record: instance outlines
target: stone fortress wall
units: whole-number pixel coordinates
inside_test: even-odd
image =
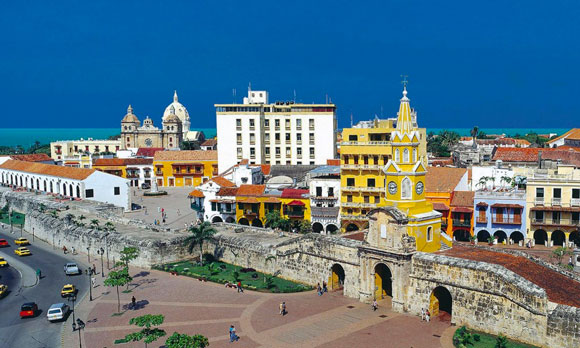
[[[418,314],[422,308],[429,308],[434,288],[443,287],[450,292],[452,299],[452,322],[493,334],[504,334],[515,339],[543,347],[580,347],[580,309],[548,301],[545,290],[501,266],[442,255],[419,253],[412,255],[408,272],[396,273],[392,289],[402,301],[401,305],[393,306],[393,310]],[[344,269],[344,296],[369,301],[367,286],[375,279],[369,267],[365,266],[360,254],[365,246],[363,242],[336,237],[313,234],[288,237],[259,229],[218,226],[219,232],[211,243],[207,243],[204,249],[224,261],[312,285],[329,280],[334,266],[339,265]],[[27,214],[25,230],[31,232],[34,228],[35,236],[60,248],[65,244],[69,250],[73,247],[85,253],[88,246],[92,259],[97,257],[96,248],[108,246],[110,260],[119,259],[119,252],[126,246],[137,246],[140,250],[139,258],[133,262],[136,266],[148,268],[155,264],[191,258],[182,245],[185,234],[174,231],[153,231],[121,217],[116,217],[104,207],[71,207],[65,202],[53,202],[5,190],[0,197],[0,206],[10,203],[11,209]],[[69,212],[92,214],[109,218],[119,224],[118,231],[108,233],[87,227],[78,227],[63,218]],[[61,210],[57,219],[46,212],[54,209]],[[45,212],[41,212],[40,204],[44,204]]]

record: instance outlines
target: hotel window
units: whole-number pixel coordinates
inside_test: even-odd
[[[269,120],[265,119],[267,120],[264,120],[264,126],[265,128],[269,128]]]
[[[285,136],[285,138],[286,142],[290,142],[291,138],[291,134],[290,133],[286,133]]]
[[[314,158],[315,154],[315,150],[314,148],[310,148],[309,153],[310,151],[310,157],[313,158]]]
[[[399,149],[396,149],[395,152],[395,162],[398,163],[400,162],[400,153]]]
[[[309,141],[310,145],[314,145],[315,144],[314,133],[310,133],[309,136]]]
[[[120,187],[114,187],[114,195],[120,195]]]
[[[301,119],[297,119],[296,122],[296,126],[297,130],[301,130],[302,126],[302,124]]]
[[[367,181],[367,187],[375,187],[375,179],[373,178],[368,178]]]
[[[409,163],[410,159],[409,158],[409,151],[406,147],[403,151],[403,162],[405,163]]]
[[[580,189],[575,188],[573,189],[572,190],[572,199],[580,199]]]
[[[375,165],[379,165],[379,156],[374,156],[373,159],[373,164]]]
[[[544,198],[544,188],[536,188],[536,198]]]
[[[236,127],[239,131],[241,129],[242,125],[241,119],[236,119]]]
[[[267,144],[269,144],[270,140],[270,134],[266,133],[264,136],[264,142]]]
[[[347,195],[347,202],[352,202],[353,200],[352,199],[352,195]]]
[[[544,217],[544,212],[542,211],[535,211],[535,221],[538,222],[543,223]]]
[[[309,128],[310,130],[314,130],[315,124],[313,119],[309,119]]]
[[[250,150],[250,156],[251,158],[255,158],[255,148],[251,147]]]
[[[553,188],[553,203],[559,203],[561,201],[561,197],[562,189],[560,188]]]
[[[433,240],[433,229],[432,227],[428,227],[427,230],[427,241],[429,242]]]
[[[281,153],[280,147],[276,147],[275,149],[275,153],[278,157]]]
[[[301,144],[302,138],[302,137],[301,133],[297,133],[296,135],[296,139],[298,144]]]
[[[374,196],[374,203],[378,203],[376,204],[380,203],[380,196]]]
[[[255,126],[255,120],[253,119],[251,119],[249,120],[250,130],[253,130]]]
[[[343,157],[344,164],[349,164],[349,156],[346,155],[344,156]]]
[[[275,140],[278,145],[280,142],[280,133],[275,133]]]
[[[552,214],[552,223],[555,224],[560,224],[560,219],[561,215],[559,214],[562,212],[557,211],[553,211]]]
[[[255,134],[251,133],[250,136],[250,145],[254,145],[255,143]]]
[[[275,119],[275,129],[278,130],[279,130],[280,126],[280,121],[279,119]]]
[[[290,130],[290,119],[286,119],[285,122],[285,126],[286,130]]]
[[[365,194],[364,199],[364,203],[370,203],[370,196],[366,196]]]
[[[286,156],[289,157],[291,156],[291,149],[287,147],[285,150],[286,152]]]
[[[271,148],[267,147],[265,149],[265,155],[268,155],[269,157],[270,153],[270,149]]]
[[[352,187],[356,186],[355,185],[355,178],[347,178],[347,186]]]
[[[301,156],[302,154],[302,148],[297,148],[297,155]]]
[[[237,141],[237,145],[242,145],[242,135],[241,133],[237,133],[236,136]]]
[[[242,148],[237,148],[237,155],[238,159],[241,159],[242,157]]]

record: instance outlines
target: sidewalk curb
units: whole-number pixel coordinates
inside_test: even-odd
[[[19,260],[11,255],[5,254],[4,258],[8,261],[9,265],[11,266],[19,272],[21,277],[21,288],[30,288],[36,286],[38,283],[38,278],[36,275],[36,271],[29,266],[23,263]],[[33,284],[31,285],[25,285],[27,284]]]

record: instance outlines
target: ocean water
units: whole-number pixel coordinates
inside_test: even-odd
[[[110,136],[120,135],[120,128],[0,128],[0,145],[5,146],[13,146],[20,145],[24,147],[30,147],[36,140],[43,144],[47,144],[54,141],[67,140],[77,140],[81,138],[106,139]],[[216,130],[211,128],[200,128],[195,130],[203,131],[207,139],[216,136]]]
[[[7,146],[13,146],[20,145],[24,147],[30,147],[36,140],[43,144],[47,144],[54,141],[65,140],[77,140],[81,138],[106,139],[110,136],[117,135],[121,132],[119,128],[0,128],[0,145]],[[505,134],[509,136],[517,134],[523,135],[527,133],[534,132],[538,134],[548,134],[553,133],[561,135],[570,129],[561,128],[481,128],[479,129],[487,134]],[[469,136],[472,128],[427,128],[427,132],[433,132],[437,133],[443,130],[455,131],[462,136]],[[207,139],[216,136],[216,128],[197,128],[193,130],[203,131]]]

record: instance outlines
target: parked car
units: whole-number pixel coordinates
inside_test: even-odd
[[[20,247],[16,249],[15,248],[14,252],[16,255],[21,256],[26,256],[31,255],[31,253],[28,248],[24,247]]]
[[[14,243],[21,246],[30,245],[30,243],[27,238],[24,238],[20,237],[22,238],[17,238]]]
[[[6,295],[8,287],[6,285],[2,284],[0,284],[0,298],[1,298],[5,295]]]
[[[66,319],[70,311],[70,307],[67,304],[63,303],[58,303],[51,305],[47,313],[47,318],[49,321],[53,321],[62,320]]]
[[[0,247],[8,247],[10,246],[8,242],[7,243],[6,239],[0,239]]]
[[[0,257],[0,267],[7,267],[9,266],[7,261],[2,257]]]
[[[21,319],[23,318],[32,317],[36,316],[36,315],[38,311],[38,307],[36,303],[34,302],[27,302],[29,303],[25,303],[21,306],[20,315]]]
[[[77,265],[76,263],[67,263],[64,267],[64,271],[66,275],[76,275],[81,274],[81,270],[80,269]]]
[[[72,296],[76,294],[78,290],[76,288],[73,284],[67,284],[65,285],[64,285],[61,291],[61,297],[63,297],[63,298]]]

